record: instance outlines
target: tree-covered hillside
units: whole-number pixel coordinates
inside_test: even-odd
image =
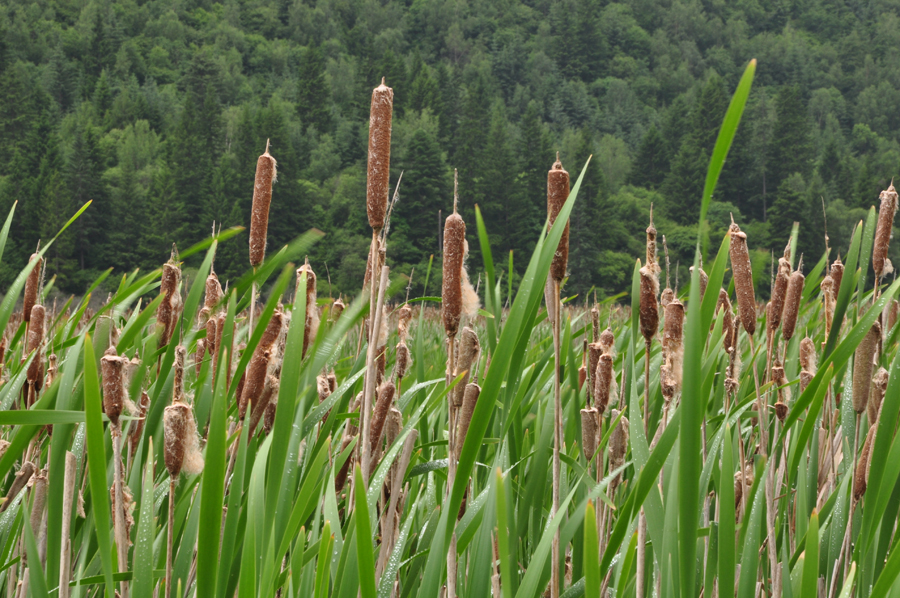
[[[474,234],[474,205],[483,210],[498,262],[511,250],[519,273],[545,219],[546,173],[557,152],[574,177],[590,154],[594,154],[574,213],[568,294],[596,287],[603,296],[621,291],[641,249],[650,207],[683,282],[709,155],[730,95],[747,60],[760,61],[754,89],[711,208],[710,241],[718,243],[732,214],[749,236],[762,292],[767,293],[770,251],[782,251],[794,220],[802,221],[800,249],[813,264],[825,248],[825,222],[834,248],[846,247],[845,235],[900,168],[900,2],[815,0],[682,0],[605,2],[598,0],[263,0],[3,1],[0,5],[0,212],[20,202],[0,276],[6,285],[42,238],[47,238],[87,199],[95,202],[48,254],[48,272],[62,291],[80,293],[101,269],[151,268],[167,256],[173,242],[184,248],[210,233],[214,221],[226,227],[248,224],[255,161],[269,139],[279,166],[269,230],[269,247],[283,244],[313,226],[327,232],[310,257],[318,273],[328,268],[334,293],[360,288],[369,240],[364,204],[366,145],[370,91],[384,77],[395,93],[391,181],[404,173],[387,256],[396,273],[418,269],[414,285],[420,292],[428,257],[438,253],[439,211],[452,208],[452,168],[459,168],[460,204]],[[223,245],[215,266],[222,276],[233,276],[247,269],[246,233]],[[474,237],[470,242],[473,268],[480,268]]]

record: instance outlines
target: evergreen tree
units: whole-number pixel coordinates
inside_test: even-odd
[[[440,94],[437,81],[432,75],[430,67],[425,64],[420,55],[415,53],[410,71],[410,88],[408,94],[407,108],[415,111],[430,110],[434,113],[439,104]]]
[[[512,248],[521,259],[514,261],[520,274],[524,272],[527,265],[526,258],[531,255],[546,219],[547,173],[553,162],[554,156],[548,134],[540,118],[537,102],[532,100],[528,105],[520,123],[517,153],[520,159],[518,182],[521,197],[514,220],[516,226]]]
[[[602,206],[608,191],[603,172],[598,163],[592,161],[588,166],[570,217],[570,246],[568,268],[569,280],[565,287],[567,294],[579,293],[582,301],[590,288],[600,283],[599,274],[601,253],[597,241],[598,234],[603,230]],[[593,152],[589,137],[582,130],[571,159],[567,157],[568,166],[573,186],[575,179],[574,166],[584,164]]]
[[[669,165],[662,137],[654,124],[649,130],[642,141],[628,178],[628,184],[645,187],[651,189],[656,189],[662,184],[669,169]]]
[[[807,193],[806,184],[800,173],[794,173],[780,184],[777,190],[775,199],[769,209],[769,216],[770,248],[774,251],[783,250],[786,239],[790,239],[793,222],[805,222],[810,212],[810,204]],[[808,239],[798,239],[798,254],[810,249]],[[814,257],[810,252],[807,256],[807,261],[814,261]],[[807,226],[801,226],[801,231],[805,235]]]
[[[304,128],[314,126],[321,134],[330,131],[331,116],[330,111],[330,91],[325,76],[325,64],[320,47],[310,47],[303,52],[298,74],[299,81],[296,106],[298,115]]]
[[[86,122],[76,131],[70,158],[65,168],[65,182],[73,204],[79,208],[90,200],[92,204],[72,226],[74,237],[74,251],[80,270],[104,269],[114,264],[114,260],[110,254],[108,243],[111,224],[111,209],[105,187],[102,183],[103,162],[98,145],[97,137],[91,122]]]
[[[391,222],[392,245],[395,249],[394,258],[401,262],[415,264],[427,259],[429,255],[439,253],[436,229],[432,224],[437,221],[438,210],[449,211],[448,199],[452,197],[452,185],[449,171],[442,155],[439,143],[433,134],[424,128],[418,128],[412,135],[406,153],[398,163],[404,174],[400,192],[400,198],[394,210]]]
[[[460,114],[460,82],[456,70],[442,62],[436,70],[436,78],[439,92],[436,112],[439,122],[439,137],[448,149],[449,155],[455,156],[457,140],[456,133],[459,124]]]
[[[805,178],[809,175],[812,165],[813,151],[809,131],[808,115],[798,86],[785,86],[780,92],[776,101],[777,116],[770,147],[767,184],[772,188],[780,189],[781,182],[794,173],[799,173]]]
[[[491,235],[492,248],[500,259],[515,247],[519,226],[515,219],[523,210],[527,211],[526,200],[518,191],[515,174],[515,161],[510,140],[506,117],[502,105],[498,102],[492,110],[486,145],[480,155],[478,162],[478,172],[475,182],[475,203],[478,203],[485,221],[492,223],[488,230]],[[480,249],[474,235],[470,237],[470,254],[480,256]],[[468,200],[465,204],[467,221],[475,222],[473,206]]]
[[[467,86],[459,126],[454,137],[456,149],[453,155],[453,163],[459,170],[460,195],[471,197],[478,192],[482,170],[482,157],[488,141],[488,132],[491,120],[490,107],[490,95],[487,82],[482,74],[477,73],[471,84]],[[480,200],[476,196],[475,201]]]
[[[704,183],[709,161],[718,131],[727,106],[727,99],[722,79],[714,74],[707,82],[700,94],[691,115],[691,130],[685,137],[680,149],[673,162],[671,170],[662,185],[661,190],[667,201],[666,205],[668,216],[680,224],[690,224],[697,221]]]

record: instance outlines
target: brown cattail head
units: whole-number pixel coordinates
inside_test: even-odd
[[[772,304],[771,317],[767,321],[767,328],[770,333],[774,333],[777,329],[781,322],[782,318],[787,290],[791,273],[791,269],[789,260],[783,257],[778,260],[778,268],[772,289],[771,304]],[[788,253],[790,244],[788,245]]]
[[[269,154],[267,141],[266,151],[258,159],[257,163],[252,203],[249,239],[249,257],[250,265],[255,268],[261,264],[265,257],[269,213],[272,196],[272,186],[277,178],[277,171],[276,160]]]
[[[248,427],[248,432],[247,436],[248,442],[254,434],[260,420],[267,416],[269,408],[277,401],[277,396],[280,383],[279,379],[273,375],[269,374],[266,378],[265,384],[257,402],[252,404],[252,410]],[[264,422],[264,427],[267,434],[271,429],[266,427]]]
[[[404,304],[398,311],[398,335],[400,339],[406,341],[409,337],[409,328],[412,318],[412,310],[408,304]]]
[[[370,111],[370,122],[368,152],[367,191],[367,209],[370,226],[377,231],[384,227],[389,197],[389,179],[393,101],[393,90],[385,85],[383,78],[382,83],[373,90]]]
[[[887,326],[885,332],[887,333],[892,331],[898,320],[900,315],[900,301],[895,299],[889,304],[888,309]],[[2,353],[0,353],[0,362],[2,362]]]
[[[660,295],[659,302],[660,306],[665,310],[669,303],[675,300],[675,294],[672,289],[667,287],[662,292]]]
[[[248,366],[242,392],[238,398],[239,404],[238,416],[241,421],[243,420],[249,404],[257,405],[264,390],[270,362],[275,350],[274,346],[280,335],[283,322],[283,313],[276,311],[272,316],[256,348]]]
[[[653,223],[653,212],[651,204],[650,215],[650,222],[646,232],[646,259],[645,264],[650,270],[654,274],[658,277],[660,270],[657,260],[657,231]],[[658,295],[658,281],[656,292]]]
[[[853,493],[854,501],[859,501],[866,492],[869,473],[871,463],[872,449],[877,427],[872,425],[868,431],[856,468],[854,475],[853,486]]]
[[[889,379],[889,373],[885,368],[880,367],[875,374],[872,380],[871,396],[867,406],[868,421],[870,426],[874,426],[875,422],[877,421],[886,391]]]
[[[660,368],[660,379],[661,393],[663,396],[666,403],[669,403],[675,396],[677,389],[676,381],[670,365],[667,361]]]
[[[782,336],[785,341],[789,341],[792,337],[795,331],[803,289],[805,281],[805,276],[798,269],[791,274],[786,292],[782,322]]]
[[[163,270],[160,288],[160,292],[164,297],[157,310],[158,347],[162,347],[168,344],[172,338],[176,329],[181,312],[182,302],[179,287],[181,280],[181,269],[174,256],[163,266]]]
[[[370,447],[373,451],[378,445],[381,440],[388,414],[392,406],[396,389],[392,381],[387,381],[379,387],[372,417],[370,433]]]
[[[875,273],[878,278],[893,271],[892,265],[887,256],[892,232],[894,217],[898,207],[898,195],[892,183],[888,189],[881,192],[880,197],[880,210],[874,239],[872,265]]]
[[[737,340],[737,331],[734,322],[732,307],[730,300],[727,293],[724,289],[720,289],[717,307],[717,311],[723,311],[723,348],[730,354],[733,350]]]
[[[461,216],[455,212],[446,218],[444,229],[442,299],[442,317],[446,335],[450,337],[456,337],[462,313],[463,293],[463,262],[465,255],[465,224]]]
[[[412,361],[411,358],[409,349],[405,341],[401,340],[396,347],[396,359],[395,370],[398,380],[404,378],[407,374]]]
[[[206,280],[205,287],[205,293],[204,308],[210,311],[207,313],[212,313],[221,302],[224,296],[220,282],[215,272],[211,271]]]
[[[340,317],[344,310],[346,306],[340,297],[332,304],[331,312],[330,313],[332,321],[337,321]]]
[[[461,452],[470,423],[482,388],[477,383],[470,383],[466,385],[463,401],[460,410],[456,441],[455,454],[455,458],[458,459]]]
[[[611,434],[609,442],[609,470],[613,471],[623,465],[629,442],[629,422],[627,417],[623,416],[618,424]],[[619,417],[619,411],[613,408],[610,416],[612,421]],[[616,476],[617,480],[621,478],[621,473]]]
[[[784,403],[779,400],[774,406],[776,416],[781,423],[785,423],[784,422],[788,414],[788,406]]]
[[[594,406],[602,417],[606,409],[609,404],[613,390],[614,379],[613,366],[613,358],[608,354],[603,354],[599,358],[596,370],[594,376]]]
[[[145,424],[146,418],[150,405],[150,399],[147,392],[142,392],[139,405],[138,418],[129,430],[130,450],[130,455],[133,457],[138,447]]]
[[[206,343],[205,339],[200,339],[197,341],[194,360],[195,371],[197,376],[200,374],[204,357],[205,357],[206,347]]]
[[[709,279],[708,275],[701,266],[699,269],[699,279],[700,295],[701,301],[705,293]],[[689,269],[692,275],[694,268],[692,265]]]
[[[316,276],[310,265],[306,263],[297,270],[297,286],[295,292],[295,301],[305,297],[306,305],[306,318],[305,322],[302,355],[305,356],[310,345],[314,340],[318,332],[319,323],[320,319],[317,304],[317,281]],[[303,273],[307,274],[305,290],[300,288],[302,278]]]
[[[615,339],[614,334],[609,327],[600,334],[599,341],[600,346],[602,353],[607,353],[612,355],[615,343]]]
[[[173,400],[178,401],[184,401],[184,370],[186,353],[186,349],[182,345],[178,345],[175,350],[174,374],[173,393]]]
[[[839,294],[842,278],[844,271],[844,265],[839,256],[832,264],[830,268],[830,274],[834,281],[834,294],[836,298]]]
[[[206,351],[211,355],[215,354],[219,345],[218,322],[218,318],[215,316],[211,316],[206,322]]]
[[[555,222],[569,195],[569,174],[563,167],[557,155],[557,160],[553,164],[548,173],[547,182],[547,206],[548,226],[552,226]],[[558,283],[564,279],[566,273],[569,249],[569,223],[567,222],[552,262],[550,270],[550,278]]]
[[[601,329],[600,328],[600,315],[599,310],[595,305],[590,311],[592,326],[592,342],[595,343],[599,342]]]
[[[604,352],[600,343],[591,343],[588,345],[587,366],[586,364],[587,374],[588,389],[587,391],[589,405],[594,397],[595,376],[600,357]]]
[[[26,374],[27,381],[33,385],[37,385],[38,381],[42,381],[44,373],[43,348],[45,316],[45,310],[43,306],[39,304],[34,304],[31,310],[29,327],[28,328],[26,346],[26,356],[34,351],[35,355]]]
[[[35,263],[25,282],[23,297],[23,318],[25,322],[30,322],[32,309],[37,301],[40,283],[42,259],[39,253],[33,253],[29,259],[29,263]]]
[[[184,402],[176,402],[164,409],[164,455],[166,467],[171,477],[175,478],[183,471],[187,474],[191,475],[199,473],[203,467],[203,457],[199,450],[199,442],[196,423],[191,407]]]
[[[582,448],[587,461],[591,461],[597,449],[599,441],[599,414],[595,408],[591,407],[580,410],[581,416]]]
[[[114,347],[110,347],[101,359],[101,372],[103,388],[103,402],[104,412],[114,426],[118,427],[119,419],[125,404],[127,393],[125,382],[125,369],[128,359],[118,356]]]
[[[684,307],[682,303],[675,299],[667,305],[664,312],[665,316],[663,331],[662,345],[664,350],[668,352],[677,351],[683,344],[683,333]]]
[[[800,341],[799,354],[799,359],[802,369],[815,374],[817,367],[817,356],[815,348],[815,344],[811,338],[807,336]]]
[[[800,381],[800,393],[804,392],[811,382],[814,376],[814,374],[806,370],[802,370],[799,377]]]
[[[820,285],[823,298],[827,327],[830,331],[831,317],[832,319],[835,304],[834,281],[830,275],[826,275]]]
[[[657,275],[649,266],[645,266],[640,269],[640,292],[639,315],[640,330],[646,342],[650,342],[656,334],[658,329],[659,319],[657,296],[659,284]]]
[[[866,410],[871,386],[874,367],[874,358],[878,343],[881,338],[881,326],[876,320],[856,349],[854,361],[852,385],[852,403],[854,411],[859,414]]]
[[[741,231],[738,225],[732,222],[729,230],[730,234],[730,255],[740,318],[741,323],[750,336],[755,332],[756,320],[756,306],[751,265],[746,234]]]
[[[467,326],[461,332],[455,367],[454,377],[464,373],[463,377],[457,385],[452,390],[452,400],[454,405],[458,407],[462,405],[465,389],[469,379],[472,370],[477,360],[480,349],[480,344],[477,335],[473,329]]]

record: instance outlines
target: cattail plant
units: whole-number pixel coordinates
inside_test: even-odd
[[[33,306],[37,303],[41,277],[41,270],[43,261],[40,253],[33,253],[29,259],[29,264],[35,263],[26,280],[23,295],[23,319],[27,324],[31,319],[31,314]]]
[[[554,399],[554,434],[552,507],[550,517],[554,517],[559,508],[560,476],[560,458],[562,419],[560,367],[559,366],[561,354],[560,341],[560,285],[566,274],[569,249],[569,224],[567,220],[564,231],[553,258],[550,269],[548,284],[550,292],[547,298],[547,307],[553,328],[555,362],[554,371],[555,388]],[[569,174],[563,167],[558,156],[547,175],[547,205],[548,227],[554,224],[569,195]],[[560,551],[560,537],[558,529],[552,542],[551,585],[551,598],[558,598],[561,585],[559,565]]]
[[[308,261],[297,270],[297,285],[295,291],[295,301],[305,299],[306,303],[306,316],[303,341],[302,355],[305,356],[309,347],[314,340],[318,332],[319,323],[320,319],[317,304],[317,281],[316,276]],[[306,289],[300,288],[303,273],[306,273]]]
[[[756,304],[752,276],[752,272],[746,235],[733,220],[729,230],[730,236],[730,254],[733,276],[741,323],[749,335],[754,335],[756,323]]]
[[[789,341],[793,336],[796,327],[805,279],[800,269],[802,266],[802,258],[797,269],[790,276],[786,293],[782,318],[782,336],[785,341]]]
[[[480,345],[475,331],[471,327],[465,326],[460,335],[459,345],[457,349],[458,352],[456,361],[455,376],[463,375],[462,379],[458,383],[451,392],[451,399],[454,403],[454,406],[458,408],[462,406],[465,389],[477,360],[480,350]]]
[[[42,386],[44,374],[43,350],[45,319],[45,308],[39,304],[35,304],[31,310],[31,316],[27,333],[27,340],[25,348],[26,355],[34,353],[34,355],[26,373],[26,379],[28,387],[27,406],[30,407],[34,402],[36,393]]]
[[[767,335],[770,339],[774,339],[774,335],[782,321],[787,290],[791,274],[790,253],[790,240],[785,249],[783,257],[779,258],[778,263],[778,267],[772,287],[771,298],[770,302],[771,310],[767,319]],[[772,350],[772,340],[770,340],[768,349],[770,354]]]
[[[160,287],[160,292],[164,297],[157,310],[158,348],[168,345],[176,330],[181,313],[182,302],[179,288],[181,280],[181,268],[177,261],[174,247],[169,261],[164,265]]]
[[[381,84],[373,90],[370,111],[367,181],[367,211],[370,227],[378,232],[384,227],[389,197],[390,158],[393,102],[393,90],[385,85],[384,77]]]
[[[892,272],[893,268],[888,256],[889,245],[892,232],[894,217],[898,208],[898,195],[892,183],[887,189],[880,193],[880,208],[874,240],[872,263],[876,278],[876,287],[878,280],[882,279],[884,275]]]
[[[867,404],[867,414],[870,427],[874,425],[879,416],[889,380],[889,373],[885,368],[881,367],[876,371],[872,380],[872,385],[870,399]]]
[[[807,336],[800,343],[800,363],[801,367],[800,378],[800,393],[804,392],[814,376],[817,368],[817,357],[814,343],[811,338]]]
[[[277,164],[275,159],[269,152],[269,141],[267,140],[265,151],[258,157],[255,177],[252,201],[250,230],[249,235],[249,263],[254,269],[261,265],[265,257],[269,214],[272,197],[273,184],[277,179]]]
[[[867,408],[874,367],[874,359],[881,332],[880,324],[876,321],[869,330],[856,350],[854,360],[852,383],[853,394],[852,399],[853,410],[858,416]]]
[[[340,296],[335,300],[331,307],[330,314],[331,320],[336,322],[340,317],[346,307]]]
[[[836,300],[834,290],[834,280],[830,275],[826,275],[820,285],[820,289],[822,293],[823,303],[823,308],[825,319],[825,334],[829,334],[833,323],[833,319]]]
[[[127,571],[128,537],[126,530],[124,504],[122,454],[122,434],[120,418],[127,401],[127,392],[125,374],[128,359],[117,355],[115,347],[109,347],[101,359],[101,370],[103,389],[103,409],[109,420],[114,454],[114,506],[114,525],[119,567],[119,572]],[[122,583],[123,594],[127,593],[127,582]]]
[[[283,319],[283,313],[276,311],[272,316],[255,350],[248,366],[245,380],[241,394],[238,398],[238,415],[239,421],[243,421],[249,405],[255,409],[263,394],[272,358],[275,352],[275,345],[282,331]]]

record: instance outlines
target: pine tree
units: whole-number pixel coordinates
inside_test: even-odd
[[[724,84],[720,77],[713,75],[707,82],[700,94],[691,115],[691,130],[686,136],[672,164],[671,171],[662,184],[661,190],[667,201],[666,205],[668,216],[680,224],[690,224],[697,221],[704,183],[709,161],[718,131],[727,106]]]
[[[599,284],[600,257],[601,253],[597,243],[598,232],[603,229],[602,205],[608,192],[603,172],[598,163],[592,161],[588,165],[570,217],[570,246],[568,267],[569,280],[566,286],[566,294],[579,293],[581,300],[591,287]],[[567,157],[567,166],[574,185],[575,173],[593,152],[590,139],[586,133],[581,131],[572,157]]]
[[[800,173],[805,179],[811,171],[814,151],[811,143],[807,111],[798,86],[785,86],[781,90],[776,101],[777,116],[770,147],[767,184],[772,188],[778,189],[783,181],[794,173]]]
[[[452,198],[452,187],[449,170],[443,158],[439,142],[431,132],[422,127],[413,132],[407,150],[398,165],[404,172],[400,192],[400,197],[391,220],[392,252],[397,260],[404,263],[417,264],[432,254],[439,252],[436,230],[431,224],[436,221],[438,210],[448,211],[448,198]]]
[[[771,249],[775,251],[783,248],[786,239],[790,238],[793,222],[802,222],[801,230],[808,228],[805,224],[810,212],[810,204],[807,193],[806,184],[800,173],[794,173],[780,184],[777,190],[775,199],[768,211],[769,232]],[[798,253],[810,250],[809,244],[801,239],[798,243]],[[807,261],[813,260],[814,256],[810,252],[807,256]]]
[[[654,124],[643,138],[628,178],[628,184],[645,187],[651,189],[657,189],[662,183],[669,169],[669,165],[662,137]]]
[[[440,93],[437,82],[431,73],[431,68],[424,64],[420,56],[416,54],[410,76],[411,83],[408,95],[408,99],[407,108],[415,111],[421,111],[428,108],[433,114],[439,103]]]
[[[311,47],[304,51],[301,59],[298,75],[299,82],[298,87],[296,109],[304,129],[314,126],[319,133],[329,132],[331,120],[330,107],[330,92],[325,75],[325,64],[320,47]]]
[[[520,274],[524,272],[527,265],[527,257],[531,255],[546,219],[547,173],[553,161],[553,153],[548,133],[540,118],[538,103],[532,100],[528,105],[519,125],[519,135],[517,153],[520,159],[518,182],[521,200],[517,205],[518,209],[514,217],[515,230],[512,248],[521,259],[514,261]]]
[[[91,123],[87,121],[76,132],[69,161],[65,167],[65,182],[73,204],[79,208],[88,201],[92,202],[90,207],[72,226],[75,239],[74,250],[80,270],[102,269],[110,266],[111,257],[108,244],[110,225],[111,208],[105,187],[102,182],[103,165],[96,134]]]
[[[453,163],[459,170],[460,194],[471,198],[478,192],[482,170],[481,160],[488,141],[488,132],[491,120],[489,84],[480,72],[466,89],[460,122],[454,137],[458,141],[453,155]],[[480,198],[474,198],[476,202]]]
[[[516,218],[521,211],[526,201],[517,188],[514,166],[515,161],[511,145],[506,116],[502,104],[498,101],[492,109],[486,144],[479,157],[477,174],[475,180],[475,201],[479,204],[482,214],[486,221],[491,223],[489,230],[492,238],[492,246],[499,256],[505,256],[515,245],[518,226]],[[467,218],[474,222],[474,210],[471,210],[472,205],[466,202],[468,210]],[[476,245],[470,242],[470,253],[480,255]]]

